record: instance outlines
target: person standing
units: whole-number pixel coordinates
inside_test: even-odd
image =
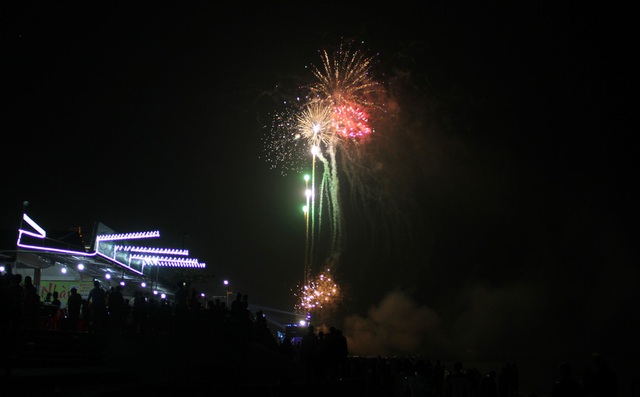
[[[24,319],[25,323],[24,324],[26,329],[37,329],[39,326],[38,322],[39,318],[39,309],[40,303],[36,288],[32,281],[32,276],[25,276],[24,279],[23,291],[24,291],[22,307],[23,307]]]
[[[304,381],[310,384],[316,383],[317,379],[317,370],[318,350],[320,342],[318,336],[316,335],[314,326],[309,323],[307,330],[302,339],[300,346],[299,356],[302,367]]]
[[[112,330],[118,333],[122,331],[124,326],[125,318],[124,316],[125,312],[125,302],[124,297],[122,293],[122,289],[121,285],[117,285],[114,290],[110,293],[109,298],[109,307],[108,307],[111,319]]]
[[[94,288],[90,292],[87,301],[90,306],[91,318],[90,328],[91,332],[101,332],[105,330],[105,324],[107,315],[106,298],[106,291],[101,286],[100,281],[94,280]]]
[[[561,362],[558,367],[558,380],[552,385],[552,397],[584,397],[584,390],[581,383],[572,377],[572,366],[567,362]]]
[[[62,304],[62,303],[59,298],[59,294],[58,291],[54,291],[52,294],[51,304],[57,307],[58,309],[61,308]]]
[[[22,276],[20,273],[12,274],[9,266],[9,271],[4,276],[8,282],[6,289],[7,289],[7,305],[9,313],[9,323],[8,330],[15,331],[24,328],[24,313],[23,309],[24,291],[24,287],[22,284]]]
[[[52,296],[53,296],[52,292],[47,292],[46,297],[45,295],[44,303],[46,304],[50,304],[52,301]]]
[[[69,325],[69,329],[73,332],[78,332],[78,321],[79,321],[82,304],[82,296],[77,292],[77,288],[73,287],[70,291],[70,294],[67,301],[67,306]]]
[[[57,290],[52,293],[52,299],[51,304],[54,308],[52,318],[51,316],[50,323],[51,329],[55,330],[59,330],[61,320],[64,316],[62,309],[62,303],[59,298],[59,294]]]
[[[148,306],[147,300],[141,291],[136,291],[134,297],[132,313],[132,327],[134,333],[146,333],[147,329],[148,319],[147,320]]]

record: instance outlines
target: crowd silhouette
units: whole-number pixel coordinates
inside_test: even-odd
[[[286,384],[300,383],[315,386],[308,394],[314,390],[341,395],[339,390],[348,391],[357,379],[357,392],[369,396],[444,397],[520,397],[517,365],[512,363],[483,373],[475,368],[466,368],[460,361],[448,368],[441,362],[418,357],[362,357],[350,355],[347,340],[340,329],[333,327],[308,325],[303,338],[294,342],[290,336],[282,337],[274,335],[262,311],[251,312],[248,295],[238,292],[229,307],[219,299],[204,300],[195,289],[189,290],[183,285],[177,290],[173,301],[145,296],[141,291],[136,292],[132,301],[124,297],[120,285],[105,291],[97,280],[85,300],[74,287],[63,306],[54,294],[41,302],[31,278],[7,271],[0,279],[0,302],[3,337],[24,330],[42,329],[70,333],[104,333],[108,334],[201,336],[217,340],[239,355],[251,349],[260,349],[273,359],[274,366],[264,381]],[[618,397],[617,377],[603,357],[594,355],[594,368],[584,368],[581,379],[576,378],[570,364],[563,362],[557,368],[558,379],[548,388],[552,397],[578,396],[589,397]],[[41,309],[46,306],[55,308],[58,318]],[[343,389],[326,389],[330,385]]]

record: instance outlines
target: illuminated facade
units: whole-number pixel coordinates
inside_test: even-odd
[[[159,282],[159,269],[163,267],[182,267],[204,269],[207,265],[196,258],[189,257],[189,251],[184,249],[162,248],[137,244],[141,240],[147,240],[161,237],[159,231],[128,233],[117,233],[100,222],[96,224],[91,244],[86,245],[80,229],[62,236],[49,236],[46,230],[24,213],[18,233],[15,250],[2,250],[2,265],[6,267],[11,265],[13,272],[31,276],[42,297],[52,290],[58,290],[64,303],[67,291],[72,287],[76,287],[83,296],[93,287],[93,281],[99,280],[105,288],[118,284],[128,287],[132,296],[134,288],[145,288],[151,293],[161,293],[172,295],[174,291]],[[12,252],[13,256],[6,253]]]

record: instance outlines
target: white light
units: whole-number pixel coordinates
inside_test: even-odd
[[[125,286],[125,282],[123,280],[122,282],[121,280],[120,285],[124,287]]]
[[[155,289],[153,292],[154,295],[157,295],[158,293],[157,289],[156,291]]]
[[[81,271],[84,270],[85,266],[82,264],[78,264],[77,267],[77,269]]]
[[[46,237],[46,231],[43,229],[37,224],[25,213],[23,215],[23,219],[39,233],[39,237]]]
[[[111,275],[107,273],[105,276],[106,279],[110,279],[111,277]]]
[[[142,288],[146,288],[146,286],[147,286],[145,282],[142,282],[141,285]]]
[[[179,249],[155,248],[153,247],[143,247],[120,245],[114,245],[114,251],[136,252],[147,253],[159,254],[178,255],[189,256],[189,250]]]
[[[6,270],[4,266],[0,266],[0,272],[4,272]]]
[[[304,326],[306,325],[306,321],[304,320],[300,320],[299,323],[300,326]]]
[[[229,285],[229,281],[228,280],[224,280],[223,283],[225,285]]]
[[[66,267],[62,267],[61,270],[62,273],[65,274],[67,273],[67,269]]]
[[[166,299],[166,294],[162,293],[161,295],[161,299]]]

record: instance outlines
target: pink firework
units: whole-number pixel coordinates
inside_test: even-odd
[[[356,138],[363,138],[371,134],[372,129],[369,124],[369,118],[367,112],[358,106],[350,105],[343,105],[339,106],[335,106],[333,110],[332,121],[332,128],[342,137],[355,139]]]

